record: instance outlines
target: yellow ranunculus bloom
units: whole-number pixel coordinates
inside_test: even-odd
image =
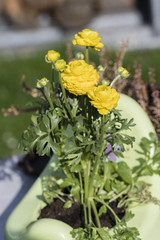
[[[120,97],[119,93],[114,89],[110,89],[112,88],[109,86],[103,85],[99,85],[101,86],[95,87],[90,91],[88,93],[88,97],[92,100],[91,102],[96,109],[97,107],[98,112],[102,115],[107,115],[109,111],[116,107],[117,105],[117,103]]]
[[[104,45],[101,42],[100,44],[101,39],[102,38],[98,36],[99,33],[95,31],[93,31],[89,29],[85,29],[83,30],[77,34],[75,34],[75,39],[71,42],[75,45],[88,46],[92,47],[95,51],[100,51],[101,47],[102,49]]]
[[[63,71],[65,69],[66,65],[66,61],[62,59],[60,59],[55,62],[55,66],[58,71]]]
[[[55,61],[60,57],[60,53],[53,50],[49,50],[46,56],[47,60],[51,62],[54,62]]]
[[[119,67],[118,70],[119,75],[121,75],[121,77],[126,78],[129,76],[129,72],[124,68],[123,67]]]
[[[77,95],[84,95],[88,93],[88,91],[98,84],[99,76],[98,72],[97,71],[93,66],[88,64],[83,60],[77,60],[70,62],[67,67],[61,75],[64,88],[66,89],[71,93]]]
[[[37,88],[41,88],[45,86],[48,82],[48,79],[44,77],[45,78],[41,78],[43,79],[37,81],[37,86],[36,84]]]

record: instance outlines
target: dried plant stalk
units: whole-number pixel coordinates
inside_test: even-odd
[[[121,48],[121,50],[118,54],[117,52],[117,56],[116,60],[114,64],[114,75],[116,78],[117,74],[117,71],[119,67],[123,65],[123,61],[126,51],[128,44],[128,40],[126,41],[122,41]]]
[[[69,63],[72,59],[73,58],[71,45],[72,44],[68,43],[66,45],[66,52],[67,60]]]
[[[35,89],[32,89],[26,85],[25,80],[25,75],[23,75],[21,79],[21,82],[23,90],[28,94],[35,98],[42,96],[42,95],[43,94],[38,91],[36,90],[38,89],[33,88]]]
[[[21,109],[17,108],[13,105],[11,105],[10,108],[7,109],[3,108],[1,110],[4,116],[17,115],[21,114],[22,113],[27,113],[34,112],[40,108],[36,107],[30,108]]]

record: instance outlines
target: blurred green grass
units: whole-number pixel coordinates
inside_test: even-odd
[[[51,73],[49,64],[45,63],[44,57],[48,49],[54,49],[60,52],[62,58],[66,58],[66,53],[65,44],[60,45],[54,45],[46,47],[31,54],[25,54],[25,51],[23,54],[12,56],[3,54],[0,58],[0,108],[8,108],[12,104],[19,108],[24,108],[28,106],[27,103],[35,100],[21,90],[20,80],[23,74],[26,76],[26,83],[31,87],[35,87],[37,79],[40,79],[45,76],[45,77],[50,78]],[[31,114],[22,114],[17,116],[13,116],[5,117],[0,112],[0,159],[4,157],[10,156],[14,154],[22,153],[22,149],[17,148],[20,142],[22,133],[30,123],[30,118]],[[134,62],[142,62],[142,76],[145,81],[149,81],[148,72],[150,65],[154,66],[157,80],[157,84],[160,84],[160,70],[159,66],[160,62],[160,49],[155,50],[127,52],[124,59],[123,66],[125,67],[129,66],[131,74],[133,74],[134,66]],[[96,63],[98,64],[98,59],[97,54],[93,53],[90,60],[96,59]],[[113,60],[116,54],[113,50],[112,55]]]

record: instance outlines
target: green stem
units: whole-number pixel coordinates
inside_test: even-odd
[[[85,203],[83,203],[84,216],[85,220],[85,225],[87,228],[88,224],[87,211]]]
[[[81,197],[81,204],[85,203],[84,202],[83,194],[84,196],[83,186],[81,173],[79,171],[79,175],[80,187],[81,191],[80,189]]]
[[[90,47],[86,46],[86,63],[89,64],[89,48]]]
[[[103,145],[104,139],[104,116],[101,116],[101,132],[99,141],[101,144],[101,148],[100,148],[96,159],[95,162],[92,174],[90,181],[89,197],[92,197],[93,195],[94,190],[93,186],[94,178],[97,173],[99,167],[100,161],[102,154],[102,153],[104,149],[104,143]]]
[[[52,83],[53,95],[53,99],[55,99],[55,84],[54,71],[54,67],[52,63],[51,68],[51,75]]]
[[[90,102],[87,98],[87,102],[88,112],[87,110],[88,114],[88,121],[90,125],[91,123],[92,111],[92,107]]]
[[[123,195],[128,193],[131,187],[129,186],[124,190],[120,192],[120,193],[116,195],[111,199],[110,198],[109,203],[114,201]]]
[[[92,224],[92,220],[91,209],[91,203],[89,198],[88,201],[88,214],[89,224],[91,225]]]
[[[99,189],[98,195],[99,194],[101,194],[101,192],[103,189],[106,182],[110,175],[110,168],[109,163],[105,162],[104,165],[104,175],[103,180]]]
[[[101,228],[101,224],[100,221],[97,210],[96,206],[94,202],[94,200],[91,201],[92,208],[94,212],[94,216],[95,215],[98,228]]]
[[[95,200],[101,203],[107,207],[111,212],[114,216],[115,218],[116,224],[121,221],[114,211],[109,205],[110,204],[108,204],[104,201],[98,198],[95,198]]]
[[[115,82],[122,76],[119,75],[117,76],[113,79],[113,80],[110,85],[112,87]]]
[[[88,199],[89,183],[90,167],[90,165],[89,156],[87,155],[84,160],[83,162],[83,159],[81,163],[84,173],[84,189],[85,199],[85,203],[87,203]]]
[[[65,89],[64,89],[61,77],[61,73],[59,71],[59,78],[60,82],[63,95],[66,106],[71,118],[73,119],[73,117],[70,106],[69,106],[66,95]]]
[[[84,194],[83,185],[81,173],[79,171],[79,177],[81,192],[80,190],[81,196],[81,203],[83,206],[84,213],[85,225],[86,227],[88,225],[87,216],[87,211],[86,206],[84,202]]]
[[[47,91],[46,87],[44,87],[43,92],[44,95],[48,101],[50,105],[51,109],[54,109],[54,107],[51,99]]]

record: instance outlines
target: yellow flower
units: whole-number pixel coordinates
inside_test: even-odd
[[[92,100],[91,102],[96,109],[97,107],[98,112],[103,115],[107,115],[109,111],[116,107],[117,105],[117,103],[120,97],[119,93],[114,89],[110,89],[112,88],[109,86],[103,85],[99,85],[101,86],[95,87],[90,91],[88,93],[88,97]]]
[[[71,42],[75,45],[88,46],[92,47],[95,51],[100,51],[101,47],[102,49],[104,45],[101,42],[100,44],[101,39],[102,38],[98,36],[99,33],[95,31],[93,31],[89,29],[85,29],[83,30],[77,34],[75,34],[75,39]]]
[[[65,89],[66,89],[71,93],[77,95],[84,95],[95,86],[97,85],[99,79],[99,75],[97,71],[93,66],[88,64],[83,60],[77,60],[70,62],[65,70],[61,75],[63,84]]]
[[[37,88],[41,88],[45,86],[48,82],[48,79],[44,77],[45,78],[41,78],[43,79],[37,81],[37,86],[36,84]]]
[[[66,61],[62,59],[60,59],[55,62],[55,66],[58,71],[63,71],[65,69],[66,65]]]
[[[127,78],[129,76],[129,72],[124,68],[123,67],[119,67],[118,70],[119,75],[124,78]]]
[[[60,56],[60,53],[53,50],[49,50],[46,56],[46,58],[49,62],[53,62],[57,60]]]

